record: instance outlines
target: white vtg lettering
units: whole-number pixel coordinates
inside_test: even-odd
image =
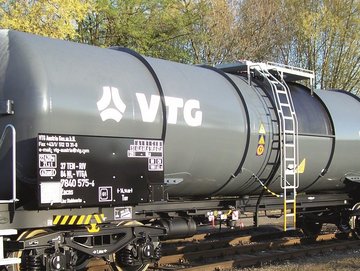
[[[176,124],[177,122],[179,109],[183,109],[183,116],[186,123],[190,126],[196,127],[202,125],[202,112],[200,109],[200,103],[198,100],[192,99],[185,101],[181,98],[165,96],[165,104],[168,109],[167,122],[170,124]],[[139,104],[143,122],[154,122],[160,105],[160,96],[156,95],[151,95],[149,104],[144,93],[135,93]]]

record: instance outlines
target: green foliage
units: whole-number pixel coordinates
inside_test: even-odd
[[[316,86],[322,88],[341,88],[360,94],[360,0],[176,0],[0,0],[0,27],[14,29],[64,39],[68,39],[103,47],[116,46],[128,47],[142,54],[187,63],[216,64],[244,59],[255,61],[275,61],[314,70],[316,74]]]
[[[86,1],[80,0],[17,0],[0,0],[0,27],[23,31],[61,39],[68,38],[74,38],[76,34],[77,22],[82,20],[90,7]]]
[[[286,0],[286,9],[289,13],[286,15],[292,23],[291,33],[293,38],[288,43],[287,52],[281,55],[287,56],[291,64],[304,67],[315,71],[316,75],[316,86],[323,89],[340,88],[360,94],[360,1],[354,0],[323,0],[319,1],[311,0],[302,1],[294,0]],[[297,15],[291,18],[293,14]]]
[[[187,14],[184,14],[184,8],[187,4],[186,1],[162,0],[94,0],[96,10],[89,14],[85,20],[79,24],[79,41],[105,47],[114,46],[121,46],[128,47],[146,55],[185,62],[189,61],[189,56],[184,48],[185,38],[188,35],[187,26],[192,23]]]

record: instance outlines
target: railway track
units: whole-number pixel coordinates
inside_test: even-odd
[[[276,261],[294,258],[306,255],[311,255],[327,251],[360,247],[360,240],[340,240],[336,239],[335,234],[328,234],[317,237],[317,240],[308,240],[300,238],[294,238],[287,240],[276,240],[269,242],[260,243],[245,245],[232,246],[225,248],[217,248],[195,252],[191,252],[171,255],[166,256],[161,259],[156,266],[150,268],[154,270],[185,270],[189,271],[211,270],[219,270],[251,266],[263,263]]]
[[[215,245],[210,246],[206,249],[201,249],[205,246],[200,244],[197,251],[187,248],[187,251],[182,253],[167,255],[161,258],[157,265],[148,268],[159,271],[172,270],[186,270],[190,271],[211,270],[228,270],[234,268],[246,267],[268,262],[272,262],[281,260],[294,258],[306,255],[314,255],[323,252],[342,249],[355,248],[360,248],[360,240],[339,240],[334,233],[321,235],[316,238],[287,237],[268,241],[276,236],[274,233],[272,237],[267,236],[267,241],[261,241],[254,243],[244,244],[246,240],[251,241],[254,237],[238,237],[229,242],[227,247],[223,245],[224,240],[220,241],[220,248]],[[179,248],[180,251],[185,249]]]
[[[173,240],[165,242],[163,248],[164,256],[155,264],[149,266],[149,270],[154,271],[160,271],[181,270],[186,271],[214,270],[218,271],[251,266],[309,255],[315,255],[319,253],[360,247],[360,240],[349,239],[339,239],[335,233],[329,233],[323,234],[315,238],[306,238],[302,237],[300,232],[294,232],[286,233],[277,231],[271,232],[257,232],[250,235],[241,235],[241,232],[230,232],[210,234],[198,234],[191,238],[179,240]],[[88,271],[113,271],[111,267],[103,262],[95,261],[89,265]]]

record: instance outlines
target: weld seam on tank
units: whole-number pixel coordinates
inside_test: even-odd
[[[126,53],[138,59],[148,70],[152,76],[157,86],[160,98],[163,115],[163,121],[161,138],[164,142],[165,141],[167,125],[166,106],[165,101],[164,94],[160,81],[151,65],[150,64],[142,55],[128,48],[116,46],[112,47],[109,48],[111,49]]]
[[[243,165],[246,159],[248,153],[250,142],[250,117],[247,105],[246,104],[244,97],[236,84],[226,73],[221,70],[211,66],[205,65],[201,65],[200,67],[213,71],[224,77],[233,87],[239,96],[242,103],[246,118],[246,125],[245,129],[247,130],[246,141],[244,153],[238,167],[234,173],[230,175],[229,179],[219,188],[213,192],[212,192],[210,196],[214,196],[218,193],[230,183],[232,179],[233,179],[241,172],[242,168]]]

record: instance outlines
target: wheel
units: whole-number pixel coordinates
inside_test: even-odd
[[[355,238],[360,239],[360,216],[352,216],[350,219],[350,226],[352,231]],[[352,210],[355,211],[360,209],[360,203],[356,203],[353,207]]]
[[[75,270],[82,271],[88,270],[87,269],[88,265],[90,261],[93,258],[90,255],[83,253],[79,251],[77,251],[77,259],[76,263]]]
[[[120,258],[116,255],[119,253],[115,253],[113,254],[112,255],[112,259],[114,263],[113,269],[115,270],[122,271],[144,271],[148,269],[149,264],[130,265],[126,265],[121,262],[118,259]],[[140,222],[138,221],[123,221],[118,224],[118,226],[129,226],[127,227],[136,226],[140,226],[144,225]]]
[[[36,236],[40,236],[46,234],[47,234],[51,231],[47,229],[37,229],[35,230],[27,230],[20,234],[18,238],[17,237],[17,241],[22,241]],[[77,252],[78,259],[77,260],[76,264],[75,269],[80,271],[85,270],[87,269],[87,265],[89,262],[91,258],[91,256],[80,252]],[[34,260],[35,261],[39,261],[36,264],[38,268],[43,268],[42,264],[37,258],[36,251],[35,250],[31,251],[21,251],[13,252],[10,257],[19,258],[23,258],[30,255]],[[13,270],[16,271],[21,271],[22,269],[20,264],[16,264]]]

